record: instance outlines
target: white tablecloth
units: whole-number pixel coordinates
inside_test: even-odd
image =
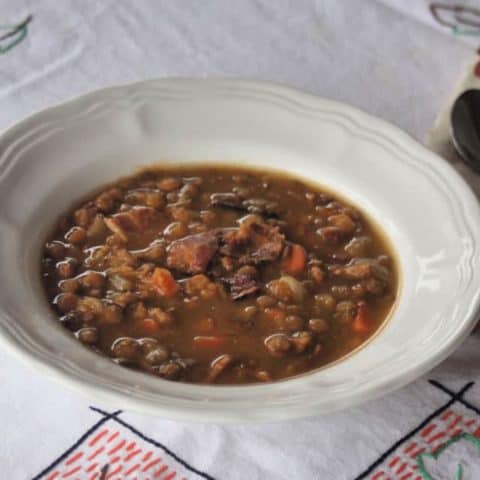
[[[113,0],[0,0],[0,24],[15,23],[33,13],[25,39],[0,56],[0,130],[34,111],[106,85],[162,76],[217,76],[244,77],[281,82],[353,104],[402,127],[418,139],[423,139],[463,70],[472,61],[476,37],[456,37],[431,19],[426,1],[326,0],[322,1],[252,0],[139,1]],[[267,479],[309,480],[400,479],[456,479],[458,462],[464,464],[464,479],[480,479],[480,403],[480,333],[478,329],[450,359],[411,385],[385,397],[350,410],[308,420],[257,426],[188,425],[126,412],[115,412],[107,405],[91,405],[88,400],[34,373],[0,351],[0,479],[19,479],[193,479],[206,478],[242,480]]]

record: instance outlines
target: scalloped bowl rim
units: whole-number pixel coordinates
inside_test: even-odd
[[[460,175],[446,162],[422,146],[398,128],[348,105],[276,84],[233,79],[174,79],[170,78],[104,88],[34,114],[10,127],[0,138],[0,170],[11,149],[3,146],[15,146],[16,135],[40,122],[56,121],[97,100],[109,101],[109,97],[131,97],[137,92],[150,89],[161,91],[177,92],[181,95],[223,95],[249,99],[252,92],[267,103],[273,99],[280,100],[281,108],[311,117],[313,122],[317,118],[338,119],[351,129],[375,138],[378,143],[388,144],[399,151],[428,166],[432,174],[443,182],[463,213],[463,218],[457,220],[463,224],[473,245],[469,262],[472,269],[470,283],[463,292],[461,322],[454,334],[430,355],[420,362],[413,362],[391,376],[357,385],[354,392],[343,391],[331,399],[313,399],[307,404],[289,404],[289,408],[274,401],[255,410],[251,403],[243,402],[243,395],[248,390],[246,397],[252,402],[257,394],[269,398],[267,393],[277,385],[288,385],[295,390],[295,382],[304,381],[317,373],[273,384],[235,387],[215,387],[191,385],[178,385],[178,392],[203,392],[205,399],[201,409],[196,408],[199,400],[168,402],[168,395],[159,403],[151,396],[143,396],[137,390],[115,389],[107,384],[92,384],[81,371],[75,371],[40,355],[26,343],[15,338],[10,314],[0,304],[0,344],[30,366],[64,384],[86,394],[93,399],[136,411],[182,420],[222,422],[258,422],[310,416],[352,406],[387,393],[408,383],[432,368],[454,351],[473,329],[480,304],[480,291],[475,291],[474,286],[480,279],[480,265],[479,252],[475,242],[480,230],[475,222],[480,212],[477,200]],[[230,408],[226,402],[216,401],[216,392],[228,390],[238,401]],[[245,415],[245,408],[252,409]]]

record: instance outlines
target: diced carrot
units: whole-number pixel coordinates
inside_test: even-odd
[[[203,348],[219,348],[225,345],[227,341],[227,337],[223,336],[217,336],[212,335],[208,336],[195,336],[193,340],[196,346]]]
[[[138,328],[140,329],[147,334],[151,335],[156,333],[160,330],[160,326],[157,321],[151,318],[143,318],[145,319],[141,319],[138,323]]]
[[[285,313],[282,310],[274,308],[266,308],[264,311],[268,319],[273,321],[277,320],[281,320],[285,317]]]
[[[364,302],[359,302],[358,304],[357,313],[352,324],[352,328],[355,332],[360,333],[366,333],[369,331],[368,318],[368,305]]]
[[[306,251],[301,245],[297,244],[291,244],[290,248],[286,257],[283,262],[283,267],[288,273],[295,274],[301,273],[305,269],[307,257]]]
[[[164,268],[155,268],[150,280],[153,285],[159,290],[161,294],[167,297],[171,297],[175,296],[178,292],[180,287],[173,277],[170,271]]]

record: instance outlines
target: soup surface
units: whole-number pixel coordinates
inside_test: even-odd
[[[394,303],[397,287],[397,275],[391,251],[380,233],[361,212],[334,196],[296,178],[275,173],[238,168],[205,166],[182,169],[151,169],[117,182],[90,196],[61,218],[45,245],[41,269],[48,299],[59,316],[59,321],[84,344],[122,365],[146,371],[166,379],[190,382],[234,384],[277,380],[320,367],[345,355],[367,340],[385,320]]]

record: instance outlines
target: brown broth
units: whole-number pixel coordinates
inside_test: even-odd
[[[365,214],[330,192],[293,176],[238,167],[189,166],[181,168],[161,168],[149,169],[108,186],[83,200],[63,216],[47,241],[42,261],[42,274],[48,300],[60,317],[62,323],[90,347],[122,364],[173,380],[230,384],[277,380],[324,366],[344,356],[368,340],[379,328],[392,310],[398,290],[398,272],[392,249],[382,232]],[[216,249],[203,271],[195,275],[182,269],[170,248],[173,241],[204,232],[215,237]],[[257,291],[235,300],[231,299],[232,276],[246,265],[254,269]],[[304,292],[302,300],[275,296],[273,284],[286,272]],[[152,281],[155,269],[169,270],[175,282],[176,293],[168,296]],[[229,192],[242,203],[234,206],[212,206],[211,194]],[[294,266],[292,244],[307,255],[304,269],[287,272]],[[238,221],[251,213],[246,208],[263,210],[242,234]],[[265,340],[276,333],[281,335],[281,345],[267,349]],[[269,259],[257,262],[259,245],[267,245]],[[157,247],[157,255],[145,259],[139,250],[152,248],[152,241]],[[211,364],[223,355],[225,368],[216,373]],[[115,232],[104,224],[111,217],[121,229]],[[119,338],[124,338],[122,347],[112,347]],[[235,237],[230,247],[229,230]],[[298,341],[299,336],[306,340],[307,346]],[[118,277],[126,281],[118,285]]]

